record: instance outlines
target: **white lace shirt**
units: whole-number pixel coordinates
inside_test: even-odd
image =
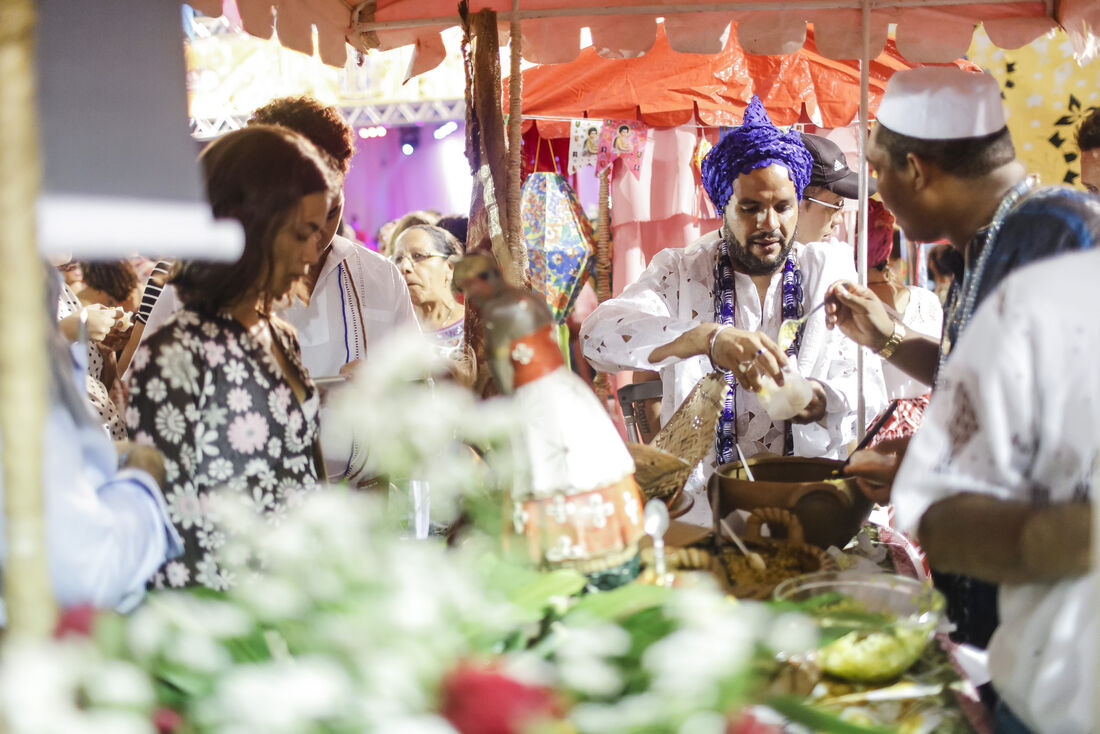
[[[602,303],[585,321],[580,332],[585,356],[593,366],[602,371],[659,370],[663,387],[661,417],[664,424],[701,378],[712,370],[706,356],[650,362],[647,355],[701,323],[714,322],[713,271],[718,245],[716,232],[685,248],[669,248],[657,254],[638,281],[628,286],[620,296]],[[813,313],[805,328],[796,363],[802,376],[822,382],[827,396],[826,416],[819,422],[807,425],[793,425],[794,453],[801,456],[845,458],[848,443],[857,439],[857,345],[835,330],[827,330],[823,310]],[[839,279],[855,280],[856,275],[852,261],[819,242],[806,245],[796,244],[792,251],[801,272],[805,313],[822,302],[827,287]],[[773,276],[762,306],[755,286],[748,274],[734,273],[736,294],[735,325],[740,329],[763,332],[775,340],[781,323],[782,271]],[[749,456],[765,452],[784,453],[784,423],[773,421],[750,391],[737,387],[737,431],[741,448]],[[886,403],[880,359],[865,351],[866,419],[868,423]],[[714,469],[713,452],[687,486],[697,488]]]

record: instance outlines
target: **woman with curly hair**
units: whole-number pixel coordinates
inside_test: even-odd
[[[336,195],[338,177],[325,157],[304,137],[281,127],[257,125],[227,134],[206,147],[200,158],[214,217],[235,219],[244,227],[244,252],[236,262],[181,261],[171,279],[184,306],[135,352],[132,362],[131,404],[125,417],[136,441],[158,447],[165,456],[165,493],[172,519],[185,541],[184,556],[165,565],[154,579],[155,585],[177,587],[196,584],[223,590],[234,582],[217,563],[216,554],[226,541],[208,497],[221,489],[263,514],[278,515],[301,491],[314,489],[325,476],[317,448],[319,395],[302,364],[294,331],[272,313],[274,304],[287,296],[319,260],[326,215]]]

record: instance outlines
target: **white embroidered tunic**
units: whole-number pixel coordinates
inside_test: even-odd
[[[619,297],[603,302],[585,321],[580,332],[585,356],[593,366],[602,371],[659,370],[663,385],[661,421],[666,422],[699,380],[712,370],[707,356],[650,363],[648,354],[699,324],[714,321],[714,265],[719,242],[715,232],[686,248],[669,248],[657,254],[638,281],[628,286]],[[826,415],[819,423],[792,426],[795,455],[844,459],[849,441],[857,440],[857,346],[838,331],[825,328],[823,309],[812,315],[806,325],[796,363],[802,376],[822,382],[827,396]],[[801,272],[804,314],[822,302],[827,287],[838,280],[856,278],[853,264],[819,242],[808,245],[796,244],[792,251]],[[748,331],[761,331],[775,340],[781,323],[782,271],[773,276],[762,307],[755,284],[748,275],[734,272],[736,295],[735,326]],[[737,432],[742,450],[749,456],[764,453],[783,454],[785,423],[771,419],[752,392],[737,386]],[[880,360],[867,351],[865,355],[866,422],[886,404]],[[697,489],[714,470],[713,451],[689,482],[688,489]]]
[[[983,303],[953,349],[920,429],[911,442],[891,493],[898,527],[914,533],[925,510],[937,501],[964,491],[1036,504],[1092,502],[1100,432],[1100,387],[1095,366],[1100,346],[1100,321],[1096,319],[1095,296],[1089,288],[1067,287],[1067,283],[1094,283],[1100,276],[1100,250],[1062,256],[1027,267],[1009,276]],[[1094,731],[1091,713],[1096,689],[1096,641],[1100,635],[1094,590],[1097,581],[1095,568],[1092,574],[1055,583],[1006,584],[999,587],[1000,623],[988,646],[993,685],[1014,713],[1034,730],[1078,734]]]

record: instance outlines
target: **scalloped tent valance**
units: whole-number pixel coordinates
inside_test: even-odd
[[[872,58],[884,50],[889,26],[896,23],[897,50],[911,63],[948,63],[967,51],[974,27],[981,22],[993,43],[1006,48],[1019,48],[1057,26],[1064,28],[1081,57],[1097,53],[1100,24],[1100,3],[1095,0],[989,0],[973,3],[957,0],[681,0],[656,0],[646,3],[629,0],[521,0],[519,14],[523,22],[523,56],[531,62],[544,64],[570,62],[580,53],[581,28],[589,27],[596,52],[607,58],[629,58],[644,55],[656,40],[656,19],[663,16],[670,46],[680,52],[717,53],[724,47],[731,21],[736,21],[738,42],[750,54],[777,55],[793,53],[804,46],[807,23],[814,23],[818,52],[832,59],[857,59],[861,45],[861,10],[865,2],[870,11]],[[191,4],[206,15],[238,17],[245,32],[267,39],[276,31],[283,46],[309,54],[317,52],[325,63],[342,67],[346,60],[346,43],[363,52],[415,44],[418,49],[409,76],[434,68],[445,56],[439,31],[459,23],[456,0],[365,0],[350,8],[346,0],[191,0]],[[468,0],[471,13],[488,8],[499,13],[502,23],[511,18],[513,0]]]
[[[543,138],[567,137],[568,124],[539,118],[579,117],[639,120],[652,127],[669,127],[693,122],[710,126],[739,124],[744,109],[754,93],[760,96],[774,123],[788,126],[806,116],[817,125],[828,128],[847,126],[857,117],[860,97],[860,76],[858,62],[827,59],[818,53],[811,28],[804,46],[789,56],[756,56],[746,54],[732,33],[721,53],[693,56],[674,52],[661,23],[652,50],[641,58],[618,60],[601,59],[592,48],[584,49],[574,61],[565,64],[536,66],[523,71],[523,115],[534,119]],[[883,53],[871,61],[869,72],[870,112],[875,112],[889,78],[897,71],[910,68],[890,38]],[[954,64],[975,71],[979,67],[959,59]],[[505,94],[504,109],[509,105]]]

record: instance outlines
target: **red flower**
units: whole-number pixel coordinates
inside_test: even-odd
[[[164,707],[160,707],[154,712],[152,721],[158,734],[171,734],[180,729],[183,723],[183,717],[176,711],[172,709]]]
[[[84,637],[91,636],[97,612],[95,607],[86,604],[67,608],[63,610],[54,631],[54,637],[59,640],[69,635]]]
[[[552,691],[546,688],[526,685],[495,671],[462,664],[451,672],[443,682],[443,701],[441,714],[462,734],[521,734],[528,725],[540,719],[561,718],[561,708]]]
[[[728,725],[726,730],[726,734],[782,734],[783,730],[779,727],[774,725],[762,722],[755,717],[751,712],[745,711],[738,715],[736,719],[731,720]]]

